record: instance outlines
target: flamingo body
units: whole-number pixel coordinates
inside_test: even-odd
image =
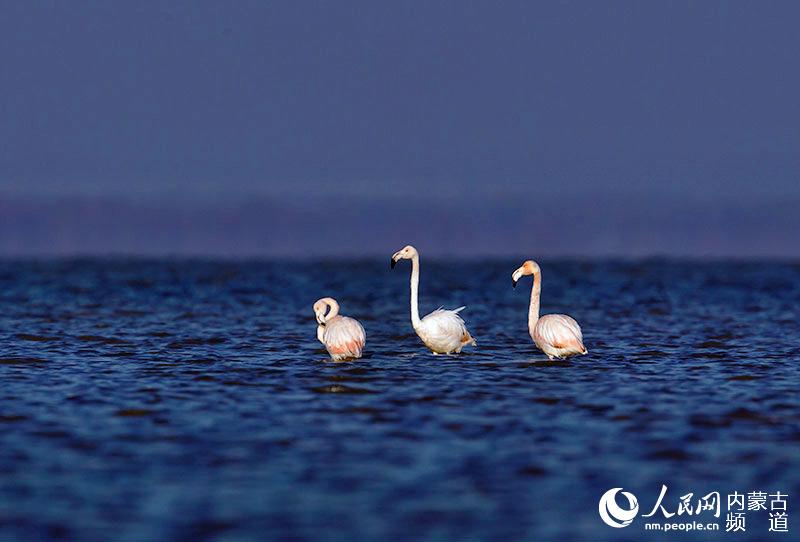
[[[458,313],[466,307],[462,306],[454,310],[449,310],[441,308],[436,310],[422,318],[415,331],[426,346],[436,354],[460,353],[463,347],[469,344],[476,345],[475,341],[467,330],[464,322]]]
[[[366,333],[361,323],[352,318],[338,315],[339,304],[331,298],[322,298],[313,305],[318,320],[317,338],[325,347],[333,361],[341,361],[349,359],[357,359],[361,357],[366,340]],[[326,316],[325,312],[329,306],[330,310]]]
[[[574,355],[588,353],[582,342],[582,331],[577,322],[571,316],[560,314],[549,314],[539,318],[533,331],[532,338],[537,347],[543,351],[550,359],[557,358],[561,359]]]
[[[318,328],[318,338],[321,333],[321,341],[334,361],[339,361],[347,359],[356,359],[361,357],[366,340],[366,335],[363,326],[356,320],[352,318],[343,316],[337,316],[326,321],[325,325]]]

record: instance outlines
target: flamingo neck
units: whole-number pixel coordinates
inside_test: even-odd
[[[416,329],[418,328],[421,322],[419,315],[418,302],[419,272],[419,257],[416,253],[412,258],[412,268],[410,282],[410,302],[412,326]]]
[[[317,337],[319,341],[319,342],[324,344],[324,335],[325,327],[322,325],[318,325],[317,332]]]
[[[534,334],[534,330],[539,319],[540,307],[541,281],[541,277],[540,273],[535,273],[534,275],[529,308],[528,321],[529,333],[533,339]]]
[[[328,313],[324,317],[324,321],[326,322],[338,315],[339,309],[339,304],[334,300],[332,299],[327,301],[327,303],[330,309]]]

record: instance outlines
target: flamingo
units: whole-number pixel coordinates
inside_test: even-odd
[[[562,314],[550,314],[539,317],[541,285],[541,271],[539,265],[531,260],[527,260],[512,275],[512,284],[515,289],[518,280],[523,276],[533,275],[533,282],[528,319],[529,332],[536,346],[544,352],[550,360],[564,358],[578,354],[584,355],[588,353],[582,341],[582,332],[580,326],[572,317]]]
[[[318,340],[325,346],[333,361],[338,361],[361,358],[366,336],[363,326],[356,320],[352,318],[338,315],[339,305],[336,300],[330,297],[320,298],[313,306],[318,324],[317,333]]]
[[[411,319],[413,328],[422,341],[435,355],[442,354],[460,353],[463,347],[469,344],[476,345],[476,341],[467,330],[464,321],[458,314],[466,307],[460,307],[454,310],[448,310],[441,307],[420,319],[418,306],[419,264],[419,254],[415,247],[408,245],[396,253],[391,257],[390,268],[394,268],[399,259],[412,259],[412,269],[410,283],[410,297]]]

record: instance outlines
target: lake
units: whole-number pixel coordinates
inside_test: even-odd
[[[512,290],[510,276],[524,259],[421,261],[420,312],[467,305],[462,315],[478,344],[458,356],[432,356],[415,335],[409,322],[409,261],[390,271],[386,259],[304,262],[104,259],[0,262],[0,540],[203,540],[591,540],[714,539],[763,540],[768,536],[769,510],[748,511],[745,533],[725,533],[728,494],[758,491],[788,494],[789,530],[796,533],[800,429],[800,265],[774,262],[610,261],[542,261],[542,313],[567,312],[581,324],[589,355],[551,363],[531,342],[526,323],[530,276]],[[622,530],[605,525],[598,514],[598,500],[608,489],[620,487],[636,495],[643,515],[654,507],[663,484],[669,487],[663,505],[674,513],[682,496],[721,493],[722,514],[675,515],[670,521],[719,522],[720,533],[657,534],[645,530],[642,516]],[[317,340],[312,303],[323,295],[337,298],[343,314],[360,319],[368,336],[363,360],[333,364]]]

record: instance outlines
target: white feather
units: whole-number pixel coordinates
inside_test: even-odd
[[[465,323],[458,313],[466,307],[462,306],[454,310],[439,308],[422,318],[419,325],[415,330],[426,345],[435,353],[459,353],[466,344],[475,343],[466,328]]]

